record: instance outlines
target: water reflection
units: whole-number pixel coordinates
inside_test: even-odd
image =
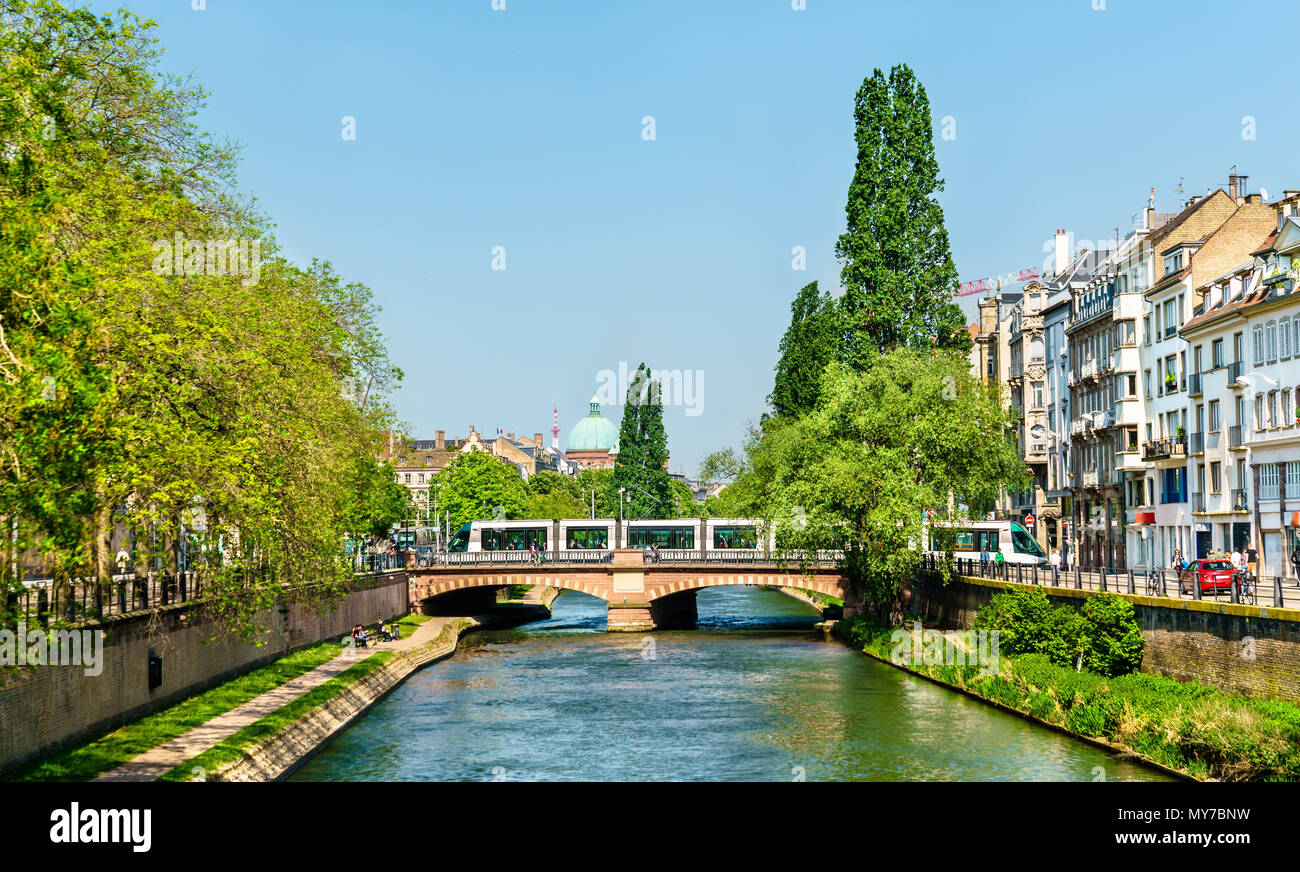
[[[1113,758],[1099,750],[878,663],[810,629],[818,617],[811,607],[777,592],[757,588],[723,587],[702,590],[698,598],[699,630],[641,634],[605,634],[605,603],[568,591],[555,600],[552,618],[517,630],[469,635],[455,657],[420,671],[294,775],[293,780],[704,780],[1093,780],[1095,766],[1104,766],[1106,780],[1159,779],[1162,775]]]

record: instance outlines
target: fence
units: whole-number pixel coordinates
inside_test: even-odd
[[[1226,590],[1204,591],[1192,572],[1180,574],[1171,569],[1106,571],[1085,571],[1078,567],[1068,568],[959,558],[954,560],[955,571],[961,575],[1034,585],[1045,585],[1106,592],[1151,595],[1190,600],[1217,599],[1226,594],[1230,602],[1300,609],[1300,588],[1280,576],[1257,578],[1237,572]],[[923,562],[925,568],[938,571],[939,561],[935,554],[927,554]]]

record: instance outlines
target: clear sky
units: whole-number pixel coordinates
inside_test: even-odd
[[[562,443],[600,382],[600,372],[641,363],[690,375],[694,403],[666,409],[672,471],[694,473],[704,453],[740,441],[745,423],[763,411],[791,298],[810,280],[836,290],[840,271],[833,254],[854,164],[852,109],[855,90],[874,68],[909,63],[928,90],[945,190],[940,196],[962,280],[1040,265],[1055,227],[1098,241],[1125,232],[1154,186],[1157,210],[1174,212],[1189,195],[1224,184],[1233,164],[1272,197],[1300,185],[1300,119],[1279,34],[1295,30],[1298,2],[1068,0],[1025,2],[887,2],[808,0],[801,11],[788,0],[509,0],[501,12],[489,0],[120,0],[91,8],[126,8],[159,21],[167,71],[192,75],[212,93],[202,126],[244,144],[241,183],[277,223],[277,236],[294,260],[330,259],[344,276],[373,288],[393,358],[406,374],[396,407],[416,435],[550,431],[552,396],[558,397]],[[793,247],[806,249],[806,270],[792,270]],[[355,119],[355,140],[342,137],[345,115]],[[505,270],[493,270],[495,246],[505,250]],[[654,139],[645,139],[644,117],[654,116]],[[622,407],[604,409],[617,424]]]

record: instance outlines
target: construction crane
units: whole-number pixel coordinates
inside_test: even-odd
[[[995,289],[1000,289],[1001,285],[1023,282],[1040,277],[1040,273],[1031,267],[1017,271],[997,276],[991,276],[971,281],[961,283],[956,296],[960,297]]]

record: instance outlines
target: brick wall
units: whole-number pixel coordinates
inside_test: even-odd
[[[214,634],[211,624],[193,622],[193,608],[182,604],[162,610],[151,628],[151,614],[115,617],[104,622],[103,672],[97,676],[86,676],[84,668],[47,666],[9,669],[0,674],[0,772],[74,742],[90,739],[297,649],[347,634],[356,623],[371,624],[407,613],[407,581],[404,572],[381,575],[372,587],[350,593],[336,610],[320,613],[314,608],[296,605],[262,612],[258,620],[272,631],[258,638],[259,646],[240,640],[203,641]],[[162,656],[162,686],[148,690],[148,654],[152,650]]]
[[[1142,671],[1185,681],[1196,681],[1244,696],[1300,702],[1300,611],[1208,601],[1176,600],[1120,594],[1132,602],[1145,642]],[[927,579],[915,585],[908,611],[921,615],[924,621],[939,627],[970,628],[979,608],[1011,583],[975,578],[961,578],[943,586]],[[1092,591],[1048,587],[1044,588],[1053,603],[1079,605]]]

